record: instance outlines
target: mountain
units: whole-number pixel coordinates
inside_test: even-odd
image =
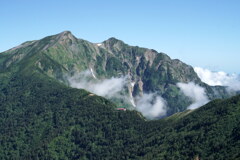
[[[43,74],[41,70],[32,70],[32,68],[26,68],[15,73],[3,72],[0,73],[0,145],[0,159],[51,159],[55,160],[60,159],[144,159],[207,159],[211,160],[220,159],[240,159],[240,129],[239,125],[240,121],[240,96],[224,100],[215,100],[198,109],[175,114],[162,120],[147,121],[137,111],[117,111],[114,104],[103,98],[92,94],[84,90],[71,88],[61,83],[55,79]]]
[[[77,38],[68,31],[66,31],[59,34],[47,37],[40,40],[26,42],[14,48],[0,54],[0,66],[1,70],[13,69],[16,70],[20,67],[22,71],[28,68],[33,68],[46,75],[71,86],[70,78],[78,75],[78,79],[85,78],[81,73],[85,71],[91,71],[92,76],[87,76],[87,80],[92,82],[95,78],[99,80],[109,79],[115,77],[123,77],[127,79],[127,81],[118,96],[105,97],[114,102],[119,106],[123,106],[134,110],[139,98],[146,94],[149,94],[161,97],[166,103],[166,114],[156,116],[172,115],[177,112],[186,110],[189,105],[195,102],[192,98],[187,96],[182,92],[177,84],[193,82],[201,87],[206,91],[207,99],[214,100],[212,99],[229,97],[232,95],[227,91],[225,87],[217,86],[209,86],[201,81],[194,71],[192,67],[176,59],[172,59],[164,53],[159,53],[155,50],[133,46],[129,46],[122,41],[115,38],[111,38],[101,43],[93,43]],[[93,85],[88,83],[83,85],[88,90],[86,86]],[[152,104],[155,99],[153,98],[149,100]]]
[[[47,37],[37,41],[30,41],[0,54],[0,159],[87,159],[97,160],[106,159],[186,159],[240,159],[240,118],[240,95],[224,100],[217,99],[198,109],[176,113],[169,117],[158,120],[147,120],[136,110],[116,110],[119,106],[102,97],[82,89],[71,88],[66,77],[92,68],[98,79],[110,78],[124,73],[131,76],[131,81],[142,81],[143,90],[135,91],[137,95],[149,91],[158,91],[157,94],[161,95],[162,82],[158,85],[154,81],[165,82],[167,86],[176,87],[176,94],[184,96],[180,91],[176,83],[193,81],[205,88],[208,93],[209,97],[216,98],[226,90],[222,87],[210,87],[200,81],[191,67],[177,60],[172,60],[165,54],[142,48],[129,46],[118,40],[112,38],[100,44],[96,44],[75,38],[69,31],[56,35]],[[167,67],[165,72],[160,72],[152,67],[158,62]],[[160,73],[171,76],[163,80],[153,79]],[[121,64],[123,59],[130,66],[129,73]],[[129,56],[132,54],[140,57],[139,63]],[[137,83],[133,88],[141,88]],[[150,59],[149,55],[153,55],[157,57]],[[179,99],[175,96],[177,105]],[[148,77],[153,77],[151,82]],[[147,71],[153,69],[153,73]],[[145,83],[149,82],[149,88]]]

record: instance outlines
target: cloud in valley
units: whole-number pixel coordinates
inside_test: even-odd
[[[113,77],[109,79],[98,80],[92,78],[96,78],[95,76],[93,77],[93,75],[91,71],[87,70],[80,73],[73,76],[74,77],[69,77],[67,78],[69,83],[71,87],[85,89],[91,92],[104,97],[109,98],[115,97],[118,96],[119,93],[127,83],[127,78],[125,77],[115,78]]]
[[[239,75],[233,74],[228,74],[224,72],[220,71],[221,72],[213,72],[207,69],[204,69],[199,67],[195,67],[194,69],[197,74],[201,80],[209,85],[214,86],[218,85],[223,86],[227,86],[228,88],[228,89],[236,91],[240,90],[240,79]]]
[[[67,79],[71,87],[76,88],[86,89],[87,90],[98,95],[108,98],[117,98],[126,99],[130,100],[132,104],[136,107],[137,110],[143,114],[146,118],[151,119],[159,118],[160,117],[166,115],[167,109],[166,101],[155,93],[145,94],[145,93],[141,96],[140,96],[135,99],[132,96],[128,97],[124,95],[120,95],[120,92],[127,86],[129,82],[127,77],[114,78],[99,80],[98,78],[97,80],[95,75],[93,75],[93,71],[91,70],[86,70],[71,77],[67,77]]]
[[[149,93],[151,94],[144,94],[140,97],[137,98],[137,102],[136,103],[137,107],[136,107],[138,111],[142,113],[144,117],[151,119],[158,118],[162,116],[166,115],[167,110],[166,101],[161,97],[154,93]]]
[[[193,109],[197,108],[206,104],[209,100],[205,92],[205,89],[202,87],[192,82],[188,82],[190,83],[177,83],[177,85],[184,94],[185,95],[190,98],[193,102],[189,107],[188,105],[188,109]]]

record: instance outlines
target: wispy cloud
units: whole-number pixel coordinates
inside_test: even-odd
[[[177,85],[181,90],[184,94],[185,95],[190,98],[193,102],[189,107],[188,105],[188,109],[194,109],[199,107],[207,103],[209,100],[205,92],[205,89],[202,87],[192,82],[188,82],[190,83],[177,83]]]
[[[209,85],[214,86],[218,85],[223,86],[227,86],[228,88],[228,89],[236,91],[240,90],[240,79],[239,75],[233,74],[228,74],[224,72],[220,71],[221,72],[213,72],[207,69],[204,69],[199,67],[195,67],[194,69],[197,74],[201,80]]]
[[[136,107],[138,111],[140,111],[146,118],[151,119],[160,118],[162,116],[166,115],[167,109],[166,101],[161,97],[159,96],[155,93],[152,93],[148,94],[144,94],[141,96],[137,98],[137,102],[136,103],[137,107]]]
[[[101,80],[95,79],[96,78],[95,76],[93,77],[92,71],[87,70],[85,71],[84,71],[71,77],[68,77],[67,79],[71,87],[78,88],[86,89],[87,90],[98,95],[108,98],[116,97],[122,90],[127,83],[127,78],[125,77],[121,77],[117,78],[113,77],[109,79],[105,79]]]
[[[146,118],[151,119],[159,118],[165,115],[166,115],[167,109],[166,101],[155,93],[146,94],[145,92],[142,96],[138,96],[137,98],[130,97],[132,96],[123,95],[119,94],[124,90],[124,87],[128,86],[130,82],[129,81],[127,77],[121,77],[117,78],[113,77],[109,79],[101,79],[103,80],[96,79],[96,76],[92,74],[94,72],[91,70],[86,70],[73,76],[69,76],[66,78],[68,81],[71,87],[85,89],[91,92],[104,97],[107,98],[120,98],[120,99],[129,101],[135,106],[137,110],[143,114]]]

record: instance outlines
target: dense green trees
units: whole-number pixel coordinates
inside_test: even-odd
[[[76,159],[91,159],[95,160],[108,159],[182,159],[193,159],[197,157],[201,159],[240,159],[240,95],[227,100],[216,100],[196,110],[177,113],[168,118],[152,121],[147,121],[136,111],[117,111],[115,104],[101,97],[93,95],[86,91],[68,87],[60,82],[64,80],[62,74],[76,67],[80,70],[86,69],[92,60],[86,54],[90,55],[96,48],[90,42],[79,40],[72,36],[69,40],[65,35],[70,33],[65,32],[59,35],[47,37],[39,41],[26,42],[22,47],[0,54],[0,159],[51,159],[55,160]],[[145,68],[149,63],[143,55],[147,49],[136,47],[131,47],[116,39],[111,39],[103,43],[113,54],[129,57],[141,57],[136,69],[133,73],[139,76],[146,73],[144,89],[150,91],[158,85],[167,80],[163,97],[170,99],[169,103],[177,107],[172,108],[171,114],[184,109],[176,105],[182,103],[187,106],[188,101],[182,102],[183,96],[177,99],[173,97],[180,96],[177,88],[173,85],[175,81],[172,76],[166,73],[172,73],[169,57],[159,53],[153,63],[158,64],[160,60],[168,59],[167,64],[157,68],[161,71],[161,75],[153,74],[154,69],[150,67]],[[108,73],[102,70],[105,59],[110,68],[109,74],[118,74],[118,70],[123,72],[129,69],[131,63],[126,63],[122,66],[114,56],[106,58],[109,53],[102,48],[98,52],[107,56],[96,56],[98,67],[95,71],[103,76]],[[176,59],[171,62],[188,70],[189,78],[192,74],[193,70]],[[138,64],[138,60],[133,58],[131,64]],[[135,87],[135,95],[138,96],[139,88]],[[206,86],[208,93],[214,90]],[[221,93],[225,95],[224,88]],[[117,51],[120,46],[121,52]],[[80,63],[79,59],[84,60]]]
[[[114,104],[98,96],[89,96],[89,92],[82,90],[69,88],[62,84],[54,80],[36,72],[29,75],[19,72],[19,74],[4,80],[1,84],[6,84],[1,86],[0,103],[0,159],[192,159],[197,156],[201,159],[236,159],[240,157],[240,129],[239,125],[240,121],[240,96],[234,97],[228,100],[216,100],[194,111],[186,111],[158,121],[146,121],[135,111],[117,111]]]

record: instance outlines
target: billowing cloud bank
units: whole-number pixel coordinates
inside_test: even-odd
[[[194,69],[197,74],[201,80],[209,85],[213,86],[218,85],[222,86],[226,86],[231,90],[237,91],[240,90],[240,79],[239,75],[233,74],[228,74],[224,72],[220,71],[221,72],[213,72],[207,69],[204,69],[199,67],[195,67]]]
[[[205,89],[202,87],[192,82],[188,82],[190,83],[177,83],[177,85],[184,94],[185,95],[190,98],[193,102],[189,107],[188,105],[188,109],[194,109],[206,104],[209,100],[205,92]]]
[[[166,101],[161,97],[156,95],[158,94],[154,93],[151,93],[149,94],[144,94],[140,97],[137,98],[137,110],[141,112],[144,116],[150,119],[158,118],[162,116],[166,115],[167,110]]]

